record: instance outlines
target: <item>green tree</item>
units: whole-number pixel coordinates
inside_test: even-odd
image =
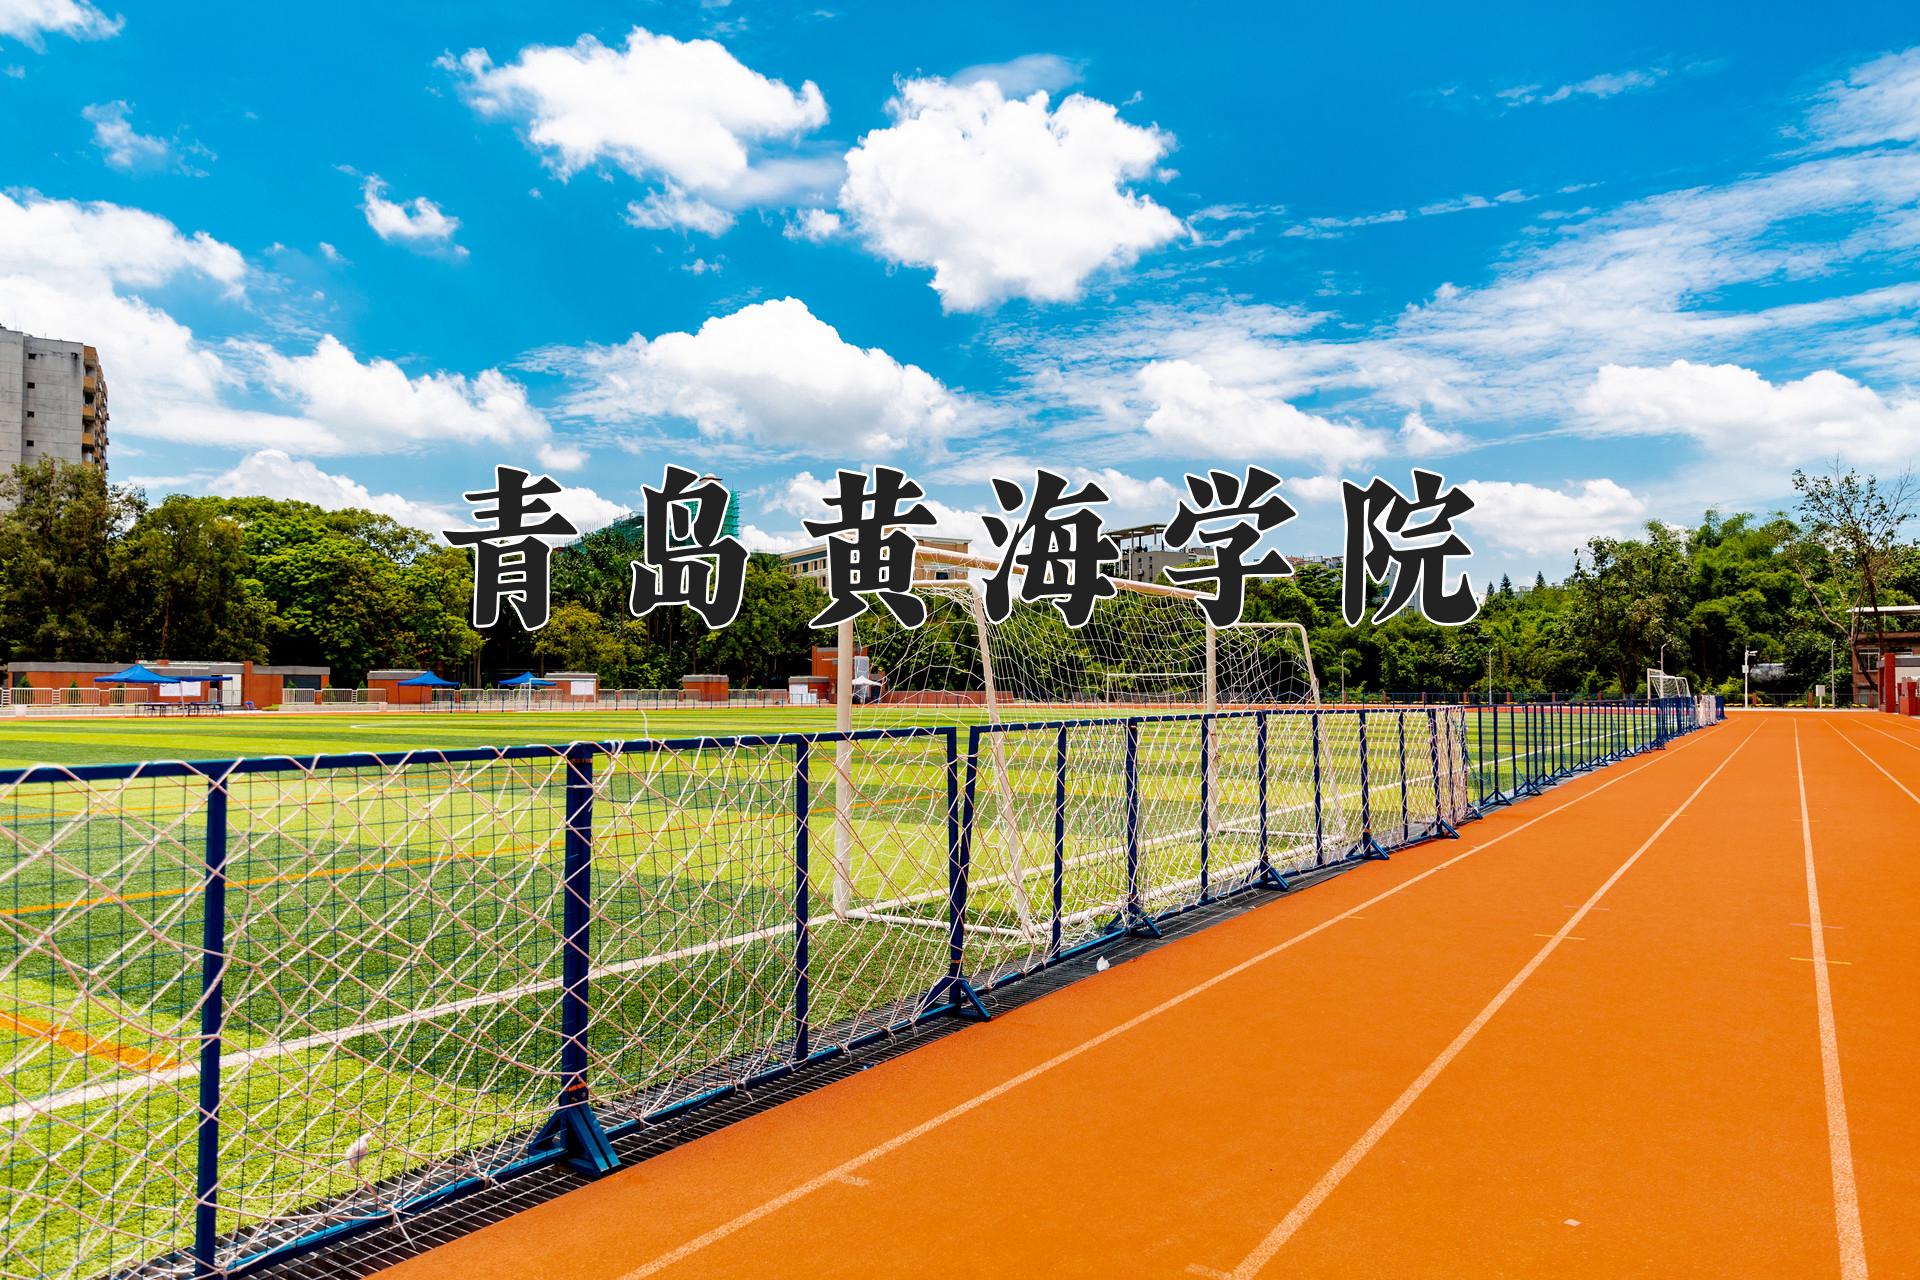
[[[270,607],[257,582],[250,577],[244,529],[222,510],[221,500],[174,495],[142,513],[114,547],[114,579],[121,597],[128,644],[162,658],[266,659]]]
[[[50,459],[17,466],[0,480],[0,506],[12,505],[0,518],[0,645],[9,659],[34,658],[57,661],[100,661],[113,659],[121,600],[116,599],[113,542],[145,509],[139,490],[110,484],[98,468]]]

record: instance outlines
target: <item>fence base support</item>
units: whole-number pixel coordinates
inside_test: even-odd
[[[1261,867],[1255,883],[1261,886],[1285,893],[1293,891],[1295,886],[1283,875],[1270,865]]]
[[[1457,829],[1443,818],[1436,818],[1432,826],[1424,838],[1431,839],[1460,839],[1460,834]]]
[[[529,1144],[529,1152],[545,1151],[556,1146],[566,1152],[564,1163],[576,1172],[595,1178],[619,1166],[619,1160],[591,1107],[583,1100],[564,1104],[542,1127]]]
[[[1391,860],[1387,849],[1369,832],[1365,832],[1354,849],[1353,856],[1363,860]]]
[[[1164,934],[1152,917],[1136,904],[1128,904],[1124,910],[1107,923],[1105,933],[1117,935],[1132,935],[1162,938]]]
[[[949,976],[940,980],[929,992],[926,1003],[929,1008],[945,1003],[951,1005],[951,1011],[955,1016],[989,1022],[992,1017],[976,988],[965,977]]]

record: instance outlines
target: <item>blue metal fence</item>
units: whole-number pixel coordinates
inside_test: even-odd
[[[1695,702],[1304,708],[528,747],[0,771],[0,859],[9,862],[0,919],[0,1012],[13,1036],[0,1163],[7,1273],[238,1275],[559,1161],[591,1173],[616,1166],[615,1138],[946,1014],[987,1017],[982,993],[1184,912],[1443,836],[1483,811],[1698,728]],[[892,863],[851,909],[832,893],[849,834]],[[176,1090],[191,1088],[190,1142],[154,1136]],[[840,743],[867,754],[858,782],[828,768]],[[506,831],[518,839],[502,870],[478,871]],[[349,1127],[307,1113],[350,1111]],[[125,976],[137,948],[144,988]]]

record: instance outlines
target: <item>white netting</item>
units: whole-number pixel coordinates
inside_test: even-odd
[[[1693,695],[1688,681],[1685,677],[1672,675],[1655,669],[1649,669],[1647,673],[1647,695],[1650,700],[1659,701],[1674,698],[1691,698]]]
[[[569,1085],[583,1085],[602,1124],[617,1131],[806,1058],[879,1036],[954,998],[949,976],[991,983],[1122,927],[1255,883],[1266,869],[1289,876],[1351,856],[1364,831],[1388,846],[1419,838],[1468,812],[1466,723],[1459,707],[1329,711],[1309,701],[1265,707],[1292,662],[1282,630],[1215,639],[1215,715],[1204,714],[1207,639],[1182,640],[1160,598],[1110,635],[1167,638],[1159,653],[1005,631],[985,651],[1026,693],[1001,720],[952,677],[946,703],[901,699],[861,708],[853,735],[714,738],[691,743],[421,754],[387,762],[257,761],[218,784],[202,775],[107,777],[109,770],[0,775],[0,1277],[190,1272],[199,1181],[218,1175],[211,1262],[225,1268],[317,1233],[386,1218],[420,1196],[491,1181],[520,1166]],[[199,1139],[208,931],[221,980],[217,1143],[205,1161]],[[969,670],[963,638],[952,638],[950,671]]]

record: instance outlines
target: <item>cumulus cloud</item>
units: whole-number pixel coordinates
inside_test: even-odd
[[[248,271],[239,251],[201,231],[185,236],[169,220],[145,211],[107,203],[47,199],[31,192],[14,197],[0,192],[0,273],[44,273],[51,278],[110,286],[155,287],[185,276],[201,277],[237,292]]]
[[[801,239],[817,242],[830,238],[839,232],[842,226],[842,219],[837,213],[819,208],[809,208],[802,211],[783,228],[783,235],[790,239]]]
[[[810,80],[795,90],[744,65],[718,42],[706,39],[683,41],[635,26],[618,49],[585,34],[570,47],[528,45],[509,63],[497,66],[485,49],[475,49],[444,63],[459,75],[468,101],[484,116],[520,122],[528,141],[561,179],[604,161],[643,181],[661,183],[662,191],[637,204],[639,226],[688,226],[714,235],[715,210],[767,199],[821,181],[822,166],[756,164],[755,149],[775,140],[798,137],[825,124],[828,110],[818,87]]]
[[[452,243],[461,221],[443,212],[436,202],[424,197],[416,197],[396,203],[385,198],[386,185],[379,177],[370,175],[364,181],[362,208],[369,226],[383,241],[397,242],[414,247],[446,251],[459,256],[466,255],[467,249]]]
[[[667,417],[693,423],[705,438],[748,442],[796,453],[843,457],[849,449],[890,452],[909,445],[936,446],[962,423],[963,405],[959,398],[918,366],[902,364],[882,350],[851,345],[796,298],[751,304],[731,314],[707,320],[696,333],[669,332],[650,339],[638,334],[619,346],[548,351],[542,357],[580,382],[563,406],[570,416],[617,424]]]
[[[868,133],[848,154],[839,203],[868,247],[888,261],[933,269],[932,285],[947,310],[980,311],[1012,297],[1058,302],[1078,297],[1089,277],[1103,269],[1123,267],[1182,233],[1182,223],[1164,208],[1124,184],[1149,176],[1174,141],[1158,128],[1130,125],[1107,103],[1075,93],[1051,109],[1045,91],[1009,99],[992,79],[959,86],[936,78],[905,81],[888,107],[895,123]]]
[[[785,514],[793,518],[797,527],[802,520],[828,518],[833,512],[825,503],[825,498],[838,492],[837,472],[819,476],[804,470],[755,491],[754,495],[761,509]],[[976,553],[990,543],[980,511],[957,508],[931,496],[920,500],[936,521],[933,525],[912,527],[911,532],[923,536],[967,539]],[[820,541],[801,530],[790,536],[782,534],[766,535],[794,544],[781,549],[791,550]]]
[[[1078,82],[1084,73],[1084,62],[1049,53],[1023,55],[1000,63],[980,64],[963,69],[952,77],[952,83],[964,87],[983,82],[993,82],[1007,97],[1023,97],[1037,91],[1058,92]]]
[[[254,451],[208,484],[211,493],[224,496],[255,496],[308,502],[329,510],[356,509],[373,511],[415,528],[435,534],[462,525],[464,517],[444,507],[415,502],[394,493],[375,494],[351,478],[323,471],[311,461],[294,458],[280,448]]]
[[[1598,431],[1611,434],[1686,436],[1722,456],[1750,458],[1786,465],[1812,463],[1835,458],[1866,466],[1906,464],[1920,452],[1920,398],[1890,398],[1834,370],[1820,370],[1796,380],[1774,384],[1750,369],[1730,364],[1705,365],[1679,360],[1665,367],[1603,366],[1580,405]]]
[[[564,469],[585,461],[577,450],[554,446],[548,420],[529,403],[524,386],[491,368],[472,378],[456,373],[427,373],[412,377],[389,359],[362,360],[330,334],[323,336],[310,354],[292,357],[258,345],[246,348],[257,363],[261,380],[319,431],[304,451],[329,454],[397,452],[428,444],[488,443],[493,445],[535,447],[542,465]]]
[[[1806,132],[1827,145],[1839,147],[1866,146],[1884,142],[1912,142],[1920,139],[1920,46],[1873,60],[1853,70],[1845,79],[1827,85],[1809,115]]]
[[[1622,536],[1637,530],[1649,516],[1646,501],[1613,480],[1599,477],[1556,489],[1529,483],[1478,480],[1459,483],[1458,488],[1474,500],[1475,507],[1456,522],[1471,546],[1484,536],[1498,547],[1542,558],[1566,557],[1594,536]]]
[[[261,496],[278,499],[306,501],[329,510],[352,509],[369,510],[438,536],[448,529],[467,527],[471,513],[434,504],[417,502],[394,493],[376,493],[349,477],[325,471],[309,460],[296,459],[280,448],[255,451],[209,483],[211,493],[228,496]],[[546,499],[555,510],[569,518],[583,535],[631,512],[629,508],[600,496],[590,488],[563,487],[560,493]]]
[[[709,236],[719,236],[731,228],[735,220],[733,213],[674,188],[650,194],[642,200],[628,203],[625,217],[630,225],[646,229],[682,229],[699,232]]]
[[[93,140],[108,166],[128,171],[159,168],[168,164],[172,157],[170,144],[166,139],[137,132],[130,122],[130,105],[122,99],[109,102],[89,105],[81,111],[83,118],[93,125]]]
[[[1375,432],[1307,413],[1282,398],[1218,380],[1209,369],[1186,359],[1149,362],[1138,374],[1139,392],[1152,407],[1142,424],[1146,433],[1166,452],[1208,459],[1308,459],[1334,471],[1380,452],[1383,443]]]
[[[41,47],[43,35],[50,33],[86,40],[111,38],[121,30],[124,19],[117,15],[110,17],[89,0],[0,0],[0,37],[12,37],[36,48]]]
[[[1431,427],[1417,410],[1405,415],[1398,435],[1402,451],[1409,455],[1420,456],[1444,455],[1461,451],[1472,446],[1471,438],[1461,433]]]

